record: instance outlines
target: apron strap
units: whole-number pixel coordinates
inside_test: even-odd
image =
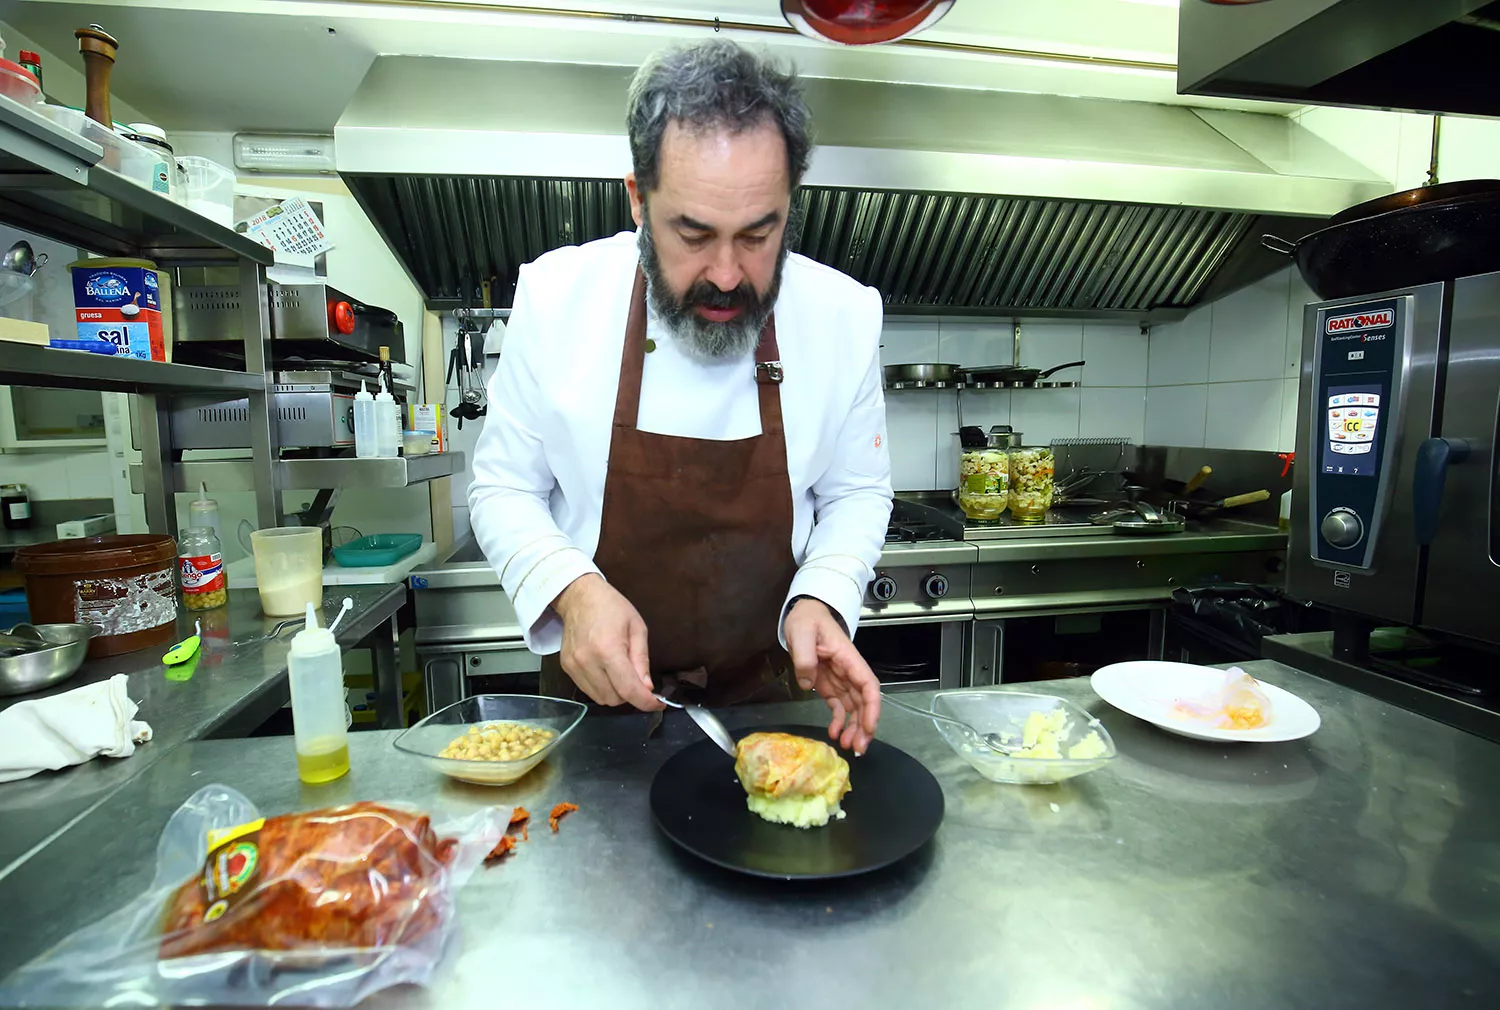
[[[613,423],[615,427],[634,429],[638,422],[646,343],[647,320],[646,282],[643,271],[637,266],[629,309]],[[763,435],[783,435],[783,425],[779,389],[783,376],[773,312],[763,326],[757,346],[755,374],[762,431]]]

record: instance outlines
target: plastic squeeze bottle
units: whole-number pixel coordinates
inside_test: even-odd
[[[381,390],[375,398],[376,416],[376,456],[387,458],[398,457],[401,443],[401,430],[398,407],[382,379]]]
[[[332,631],[318,627],[316,608],[310,601],[307,605],[305,629],[293,637],[289,657],[289,682],[293,714],[295,747],[299,778],[305,783],[318,784],[338,779],[349,771],[348,735],[341,653]]]
[[[360,458],[372,458],[378,456],[377,435],[377,412],[375,400],[362,379],[361,388],[354,398],[354,429],[356,456]]]

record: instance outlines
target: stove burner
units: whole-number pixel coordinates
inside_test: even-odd
[[[919,542],[948,539],[949,535],[942,529],[930,523],[907,519],[891,519],[885,537],[886,544]]]

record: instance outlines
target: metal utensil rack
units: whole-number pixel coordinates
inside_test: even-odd
[[[176,484],[167,408],[172,395],[221,391],[227,400],[248,396],[257,519],[261,526],[276,526],[282,485],[276,465],[275,425],[270,412],[272,377],[265,368],[269,336],[266,267],[273,262],[273,251],[115,173],[102,165],[103,148],[59,127],[27,106],[0,96],[0,222],[78,247],[112,256],[146,258],[165,268],[237,265],[244,316],[244,371],[147,361],[14,343],[0,343],[0,383],[138,393],[143,421],[137,434],[145,473],[145,511],[150,530],[176,536]]]
[[[104,255],[148,259],[165,269],[238,266],[245,367],[244,371],[149,361],[0,341],[0,384],[91,389],[139,395],[136,437],[143,463],[131,482],[144,494],[147,523],[153,532],[177,535],[175,494],[206,482],[211,490],[249,490],[255,493],[257,525],[263,528],[280,524],[282,490],[401,487],[463,470],[464,454],[450,453],[410,460],[327,459],[314,461],[280,460],[274,408],[274,373],[267,369],[271,335],[266,268],[274,262],[272,250],[129,180],[101,164],[104,150],[25,106],[0,95],[0,222]],[[221,395],[226,402],[248,397],[251,459],[179,463],[169,425],[171,398],[186,393]]]

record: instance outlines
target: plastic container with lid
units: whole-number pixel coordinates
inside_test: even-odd
[[[35,623],[89,623],[100,630],[90,642],[88,656],[95,659],[173,642],[177,615],[176,544],[171,536],[139,534],[102,536],[58,541],[16,549],[14,565],[25,577],[28,606]]]
[[[981,436],[977,428],[964,430],[961,434],[964,447],[960,458],[958,504],[969,519],[997,519],[1007,509],[1009,486],[1009,451],[1013,440],[1019,445],[1019,437],[1007,426],[996,425],[985,435]]]
[[[171,198],[177,179],[178,168],[172,147],[167,141],[165,132],[150,123],[134,123],[119,133],[129,146],[122,152],[121,173],[136,183]]]
[[[1010,474],[1009,507],[1013,518],[1022,522],[1041,522],[1052,503],[1054,490],[1054,457],[1051,448],[1046,446],[1022,447],[1011,449],[1009,464]]]
[[[0,57],[0,95],[28,106],[40,104],[42,100],[42,92],[40,83],[30,71],[18,63]]]
[[[340,648],[332,631],[318,627],[316,605],[310,602],[305,607],[306,622],[304,629],[293,637],[289,651],[288,672],[294,727],[295,750],[299,777],[304,783],[319,784],[339,778],[349,771],[348,722]]]
[[[227,584],[221,545],[213,529],[206,527],[189,527],[181,531],[178,543],[179,567],[184,608],[191,611],[208,610],[227,604]]]
[[[181,202],[188,208],[226,227],[232,228],[234,224],[234,196],[235,176],[232,170],[208,159],[192,156],[178,159],[186,175],[185,199]]]

